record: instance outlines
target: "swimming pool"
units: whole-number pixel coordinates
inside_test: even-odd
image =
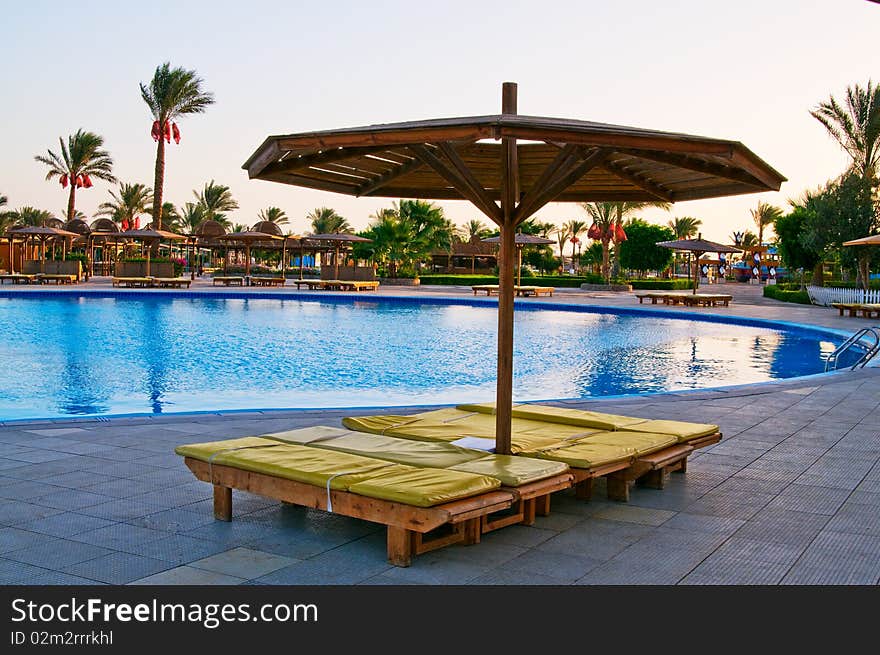
[[[493,302],[324,296],[242,297],[210,295],[105,294],[101,295],[56,294],[11,294],[0,298],[0,420],[98,415],[271,408],[341,407],[454,403],[495,398],[497,310]],[[660,312],[574,306],[551,308],[533,303],[516,311],[514,397],[518,400],[581,397],[700,388],[766,381],[822,372],[822,357],[843,339],[828,332],[797,328],[773,329],[752,320],[743,325],[668,317]]]

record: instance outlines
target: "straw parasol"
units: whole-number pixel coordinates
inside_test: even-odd
[[[741,252],[741,249],[734,247],[702,239],[701,232],[696,239],[687,239],[671,241],[657,242],[656,245],[670,249],[689,252],[694,254],[695,261],[699,262],[699,257],[706,253],[730,253]],[[699,280],[699,275],[693,274],[693,293],[696,294]]]
[[[144,243],[160,242],[161,240],[174,241],[179,241],[184,240],[188,237],[176,233],[163,230],[147,229],[136,229],[122,232],[117,235],[120,238],[127,238],[140,241]],[[146,276],[150,277],[151,248],[146,248]]]
[[[517,254],[517,285],[521,285],[522,251],[526,245],[547,245],[555,243],[556,241],[535,235],[524,234],[517,231],[515,239],[515,243]],[[500,243],[501,236],[484,238],[482,242],[493,243]]]
[[[25,239],[30,238],[34,238],[40,241],[41,247],[41,272],[45,272],[45,259],[46,255],[45,248],[46,243],[49,239],[64,238],[66,243],[66,239],[74,239],[80,236],[79,234],[55,227],[39,226],[29,226],[14,227],[7,230],[10,246],[10,259],[12,259],[12,241],[15,236]]]
[[[517,115],[517,84],[503,83],[501,114],[404,122],[313,132],[269,136],[243,165],[250,178],[357,196],[467,200],[500,227],[498,327],[498,366],[496,408],[496,452],[509,454],[512,410],[515,237],[516,227],[551,202],[620,201],[682,201],[778,190],[785,178],[740,142],[577,120]]]
[[[847,241],[842,244],[844,246],[880,246],[880,235],[873,235],[865,237],[859,239]]]
[[[282,241],[284,237],[257,231],[243,231],[245,232],[230,233],[216,237],[216,240],[228,243],[239,242],[244,245],[246,253],[245,270],[245,277],[250,279],[250,254],[252,245],[259,242]]]
[[[372,242],[369,239],[352,234],[344,233],[327,234],[309,235],[303,238],[313,241],[324,241],[334,246],[335,255],[334,256],[334,262],[335,266],[334,279],[338,279],[339,269],[339,254],[340,250],[343,245],[350,246],[350,244],[358,242]]]

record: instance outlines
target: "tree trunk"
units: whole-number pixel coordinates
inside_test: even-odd
[[[862,255],[858,260],[858,264],[863,287],[867,291],[870,287],[870,257],[867,255]]]
[[[609,240],[602,239],[603,256],[602,265],[602,274],[606,284],[610,283],[609,256],[609,248],[610,244]]]
[[[72,221],[75,216],[75,192],[76,188],[75,181],[75,175],[70,183],[70,189],[68,203],[67,213],[68,217],[68,221]]]
[[[160,136],[157,145],[153,194],[153,229],[158,230],[162,230],[162,213],[165,160],[164,122],[160,120]]]
[[[823,262],[819,261],[813,269],[812,282],[811,282],[813,286],[824,286],[824,269]]]

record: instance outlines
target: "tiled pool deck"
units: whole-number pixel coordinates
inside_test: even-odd
[[[370,523],[291,506],[236,492],[232,523],[213,521],[209,485],[196,481],[172,448],[181,443],[228,438],[317,424],[338,425],[348,411],[286,411],[0,424],[0,584],[863,584],[880,582],[880,368],[735,389],[568,403],[617,413],[718,423],[726,439],[692,457],[686,476],[674,474],[664,491],[635,487],[630,504],[606,502],[601,487],[592,502],[577,501],[572,495],[555,494],[551,515],[538,518],[533,527],[512,526],[485,536],[480,545],[448,548],[417,557],[409,569],[391,567],[385,560],[384,528]],[[851,329],[869,321],[839,318],[832,310],[779,304],[758,298],[755,289],[739,287],[730,313]],[[633,305],[633,297],[571,292],[557,294],[563,301]],[[451,293],[425,289],[421,293]]]

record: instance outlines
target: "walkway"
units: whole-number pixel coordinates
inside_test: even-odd
[[[487,535],[479,546],[448,548],[418,557],[409,569],[393,568],[385,562],[384,531],[372,524],[236,493],[232,523],[213,521],[209,485],[196,481],[172,450],[180,443],[221,439],[318,424],[339,426],[344,412],[319,411],[243,413],[0,424],[0,584],[556,584],[877,584],[880,579],[880,368],[767,385],[566,404],[640,416],[719,423],[726,439],[693,457],[686,476],[675,474],[664,491],[636,488],[629,504],[606,502],[601,486],[591,502],[578,501],[570,494],[556,494],[550,516],[538,518],[534,527],[513,526]],[[840,319],[829,309],[786,305],[762,299],[754,287],[728,285],[738,295],[728,313],[823,325],[850,331],[866,320]],[[526,300],[634,305],[632,296],[563,291],[553,299]],[[464,294],[470,290],[422,289],[416,293]],[[393,293],[415,293],[398,287]]]

